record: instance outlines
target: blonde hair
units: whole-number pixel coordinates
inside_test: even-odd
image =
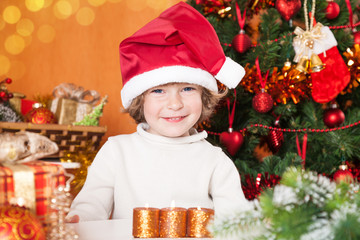
[[[199,87],[201,87],[202,111],[202,112],[199,119],[195,125],[195,126],[204,121],[209,119],[212,115],[214,112],[214,110],[217,105],[222,98],[227,94],[228,90],[227,88],[226,88],[218,93],[209,90],[201,86]],[[123,110],[123,112],[128,113],[134,119],[137,124],[142,122],[146,122],[143,109],[144,101],[144,94],[146,93],[144,93],[133,99],[129,107]]]

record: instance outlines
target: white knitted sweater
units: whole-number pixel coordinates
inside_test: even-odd
[[[169,138],[151,134],[146,132],[147,124],[139,124],[135,133],[127,135],[120,135],[110,138],[99,151],[91,166],[84,187],[73,201],[69,217],[76,214],[80,216],[80,221],[86,221],[108,219],[113,210],[113,219],[131,219],[133,208],[147,205],[158,208],[169,207],[173,199],[177,207],[203,207],[215,209],[215,215],[237,209],[247,209],[248,203],[242,191],[239,174],[233,162],[222,152],[221,148],[215,147],[206,141],[207,134],[205,131],[198,133],[193,128],[191,136],[176,138]]]

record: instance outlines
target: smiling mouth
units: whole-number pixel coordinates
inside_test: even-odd
[[[176,122],[180,121],[186,117],[184,116],[180,116],[176,117],[164,117],[165,120],[171,122]]]

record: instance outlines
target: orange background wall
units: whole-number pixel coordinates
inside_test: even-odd
[[[135,130],[136,125],[129,116],[121,112],[120,90],[122,86],[118,48],[120,42],[158,15],[164,10],[181,0],[0,0],[0,80],[9,77],[13,79],[13,83],[8,86],[8,90],[25,94],[27,99],[34,99],[35,95],[45,96],[52,93],[53,89],[61,83],[73,83],[78,86],[82,86],[86,90],[97,90],[101,96],[108,95],[108,102],[104,109],[104,113],[99,124],[107,126],[108,130],[103,140],[112,135],[130,133]]]

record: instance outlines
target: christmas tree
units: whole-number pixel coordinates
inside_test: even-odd
[[[237,88],[230,91],[211,119],[199,126],[209,133],[209,141],[223,148],[233,160],[239,171],[245,196],[251,203],[251,210],[244,212],[238,212],[216,220],[212,226],[212,231],[216,237],[234,239],[360,239],[359,220],[360,197],[358,181],[360,177],[360,80],[360,21],[360,9],[358,0],[338,0],[332,1],[296,0],[193,0],[188,2],[207,18],[217,33],[226,55],[230,57],[245,67],[246,74]]]
[[[245,67],[246,74],[239,86],[234,91],[230,90],[226,99],[220,104],[213,117],[208,121],[203,123],[201,127],[209,133],[209,139],[213,144],[221,146],[234,161],[242,178],[244,193],[248,199],[253,199],[261,194],[261,190],[276,185],[284,172],[290,166],[296,166],[325,175],[333,179],[335,172],[339,178],[353,175],[355,179],[359,176],[360,164],[360,87],[358,87],[360,80],[360,9],[358,0],[331,1],[291,0],[239,0],[235,1],[225,0],[193,0],[188,2],[208,19],[217,33],[226,55],[230,57]],[[346,165],[348,169],[338,170],[340,165]]]

